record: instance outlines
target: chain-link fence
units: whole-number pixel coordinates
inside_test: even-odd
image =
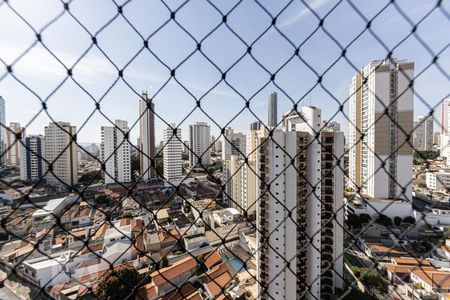
[[[80,1],[26,2],[5,0],[0,3],[0,137],[1,286],[0,294],[7,298],[70,299],[447,299],[450,290],[449,189],[449,51],[450,4],[445,1],[354,1],[347,0],[253,1]]]

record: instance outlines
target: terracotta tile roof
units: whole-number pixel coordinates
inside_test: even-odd
[[[222,261],[222,257],[221,256],[217,251],[212,251],[214,252],[210,252],[205,258],[205,260],[204,262],[205,266],[209,269],[213,266]]]
[[[217,300],[232,300],[232,296],[231,298],[228,294],[223,294],[219,295],[216,299]]]
[[[394,257],[390,259],[396,263],[396,264],[401,265],[420,265],[427,266],[431,265],[429,261],[427,259],[423,259],[411,257]]]
[[[417,270],[421,270],[428,271],[437,270],[433,267],[429,266],[407,265],[401,265],[389,264],[385,264],[384,267],[393,273],[403,274],[411,272]]]
[[[90,245],[86,246],[81,249],[79,253],[81,255],[85,254],[99,251],[103,249],[103,245],[102,243],[98,243],[100,244]]]
[[[196,270],[197,264],[196,260],[193,257],[189,256],[176,262],[172,265],[154,272],[151,274],[152,280],[157,286],[162,284],[169,280],[173,279],[183,273],[187,272],[191,272]]]
[[[164,229],[159,232],[158,236],[161,244],[170,243],[176,243],[181,237],[181,235],[179,231],[175,228],[168,232],[165,230]]]
[[[104,236],[107,230],[110,226],[110,224],[108,222],[104,221],[101,226],[97,229],[94,235],[93,239],[97,239]]]
[[[222,263],[214,267],[205,274],[200,277],[199,280],[202,284],[209,282],[214,279],[218,277],[224,273],[229,272],[229,269],[227,264],[226,263]]]
[[[419,270],[415,270],[411,272],[411,273],[415,275],[428,284],[434,288],[443,289],[450,289],[450,272],[437,271],[429,270],[431,271],[425,270],[426,271]]]
[[[222,291],[224,289],[231,283],[232,279],[232,278],[229,272],[224,272],[224,273],[214,279],[214,280],[204,284],[205,288],[211,295],[215,296],[219,295]]]
[[[399,247],[393,247],[393,248],[382,245],[374,245],[370,244],[366,246],[373,251],[385,253],[390,254],[400,254],[404,253],[407,254],[405,250],[403,248]]]
[[[148,300],[153,299],[158,295],[156,287],[154,283],[153,282],[148,284],[139,289],[138,296],[135,298],[137,299]]]
[[[195,292],[189,295],[184,299],[188,300],[203,300],[202,296],[201,296],[199,291],[195,291]]]
[[[186,299],[197,290],[190,282],[186,282],[188,283],[183,284],[180,288],[173,291],[160,298],[159,300],[182,300]]]
[[[130,218],[124,218],[120,219],[120,221],[119,226],[122,227],[127,226],[131,224],[131,220],[133,219]]]

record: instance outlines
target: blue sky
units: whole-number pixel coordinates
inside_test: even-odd
[[[143,46],[142,36],[146,38],[170,18],[170,11],[159,1],[133,0],[124,6],[123,14],[139,33],[133,30],[121,15],[97,35],[99,49],[92,45],[91,37],[63,8],[61,1],[41,0],[26,1],[10,0],[10,5],[16,10],[38,31],[61,12],[63,16],[42,31],[42,42],[69,68],[85,51],[89,51],[73,69],[73,79],[67,77],[66,69],[39,43],[13,66],[14,75],[34,92],[33,94],[9,75],[5,76],[6,68],[0,63],[0,93],[6,100],[7,122],[17,121],[26,126],[28,133],[42,133],[50,118],[43,112],[35,117],[42,107],[38,97],[47,100],[48,113],[56,121],[68,121],[77,126],[80,142],[100,142],[100,126],[109,124],[116,119],[128,120],[130,127],[137,121],[139,93],[146,90],[154,99],[157,115],[157,141],[161,138],[165,125],[159,118],[169,123],[182,123],[183,138],[187,140],[187,126],[196,121],[206,121],[211,125],[213,134],[218,135],[219,127],[228,124],[236,130],[246,132],[255,118],[245,107],[245,100],[251,98],[250,108],[262,121],[267,121],[266,97],[272,91],[278,91],[279,113],[292,108],[292,102],[303,98],[299,105],[315,105],[322,108],[324,118],[331,118],[339,108],[339,104],[319,86],[311,90],[318,78],[306,64],[321,74],[342,55],[340,48],[320,29],[304,42],[315,30],[319,21],[301,1],[295,1],[283,10],[289,1],[259,1],[271,15],[279,15],[276,25],[297,47],[302,43],[300,54],[303,62],[296,56],[277,73],[274,86],[267,72],[248,55],[227,72],[226,83],[222,82],[204,96],[221,78],[220,70],[226,71],[247,51],[245,43],[252,44],[258,36],[267,31],[252,47],[252,55],[270,72],[276,72],[293,54],[296,49],[271,26],[272,18],[253,1],[244,0],[227,16],[227,25],[241,37],[242,42],[223,24],[210,35],[207,34],[221,23],[222,17],[207,1],[193,0],[188,2],[176,13],[176,20],[198,41],[202,40],[202,51],[217,67],[213,66],[201,53],[196,52],[176,70],[175,77],[192,95],[186,92],[173,78],[160,90],[171,74],[164,64],[173,69],[197,48],[197,43],[172,20],[149,40],[149,48],[159,59]],[[372,21],[371,30],[390,49],[396,46],[392,56],[416,62],[416,74],[421,73],[433,59],[429,51],[439,52],[450,42],[446,31],[450,28],[450,21],[440,8],[435,10],[418,26],[416,33],[397,46],[411,31],[412,27],[401,15],[393,4]],[[345,47],[365,29],[366,23],[353,9],[348,1],[326,0],[305,1],[321,17],[326,16],[323,28]],[[13,62],[37,39],[34,33],[5,3],[0,1],[0,57],[7,65]],[[117,6],[110,0],[74,0],[69,5],[70,11],[93,35],[117,13]],[[434,65],[422,73],[415,81],[415,91],[432,106],[437,105],[449,92],[449,80]],[[371,60],[387,57],[387,50],[366,30],[347,50],[347,59],[359,69]],[[348,96],[348,85],[356,70],[342,57],[323,77],[322,85],[342,103]],[[413,23],[419,22],[437,3],[429,0],[396,0],[398,6]],[[373,18],[389,1],[354,0],[353,3],[367,19]],[[223,14],[227,14],[237,1],[212,1]],[[450,71],[450,50],[446,50],[440,56],[438,61],[443,70]],[[415,96],[415,115],[427,114],[430,110]],[[123,77],[103,96],[117,78],[117,70],[105,56],[102,50],[120,70],[126,66]],[[172,11],[181,5],[184,1],[165,0]],[[201,98],[201,105],[209,117],[197,109],[194,97]],[[103,97],[100,109],[107,118],[95,110],[95,101]],[[346,121],[341,113],[333,118],[347,128]],[[443,1],[443,9],[450,13],[450,1]],[[137,123],[132,131],[133,141],[138,137]],[[126,64],[140,51],[132,63]],[[419,39],[428,45],[428,49],[421,44]],[[241,115],[233,119],[242,110]]]

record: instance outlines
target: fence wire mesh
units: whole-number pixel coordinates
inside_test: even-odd
[[[6,0],[0,2],[0,61],[3,66],[0,75],[0,137],[2,247],[0,251],[1,282],[18,295],[32,299],[357,299],[446,299],[450,290],[450,263],[448,185],[447,156],[449,103],[449,46],[450,4],[446,1],[378,1],[374,3],[347,0],[251,1],[108,1],[89,3],[77,0],[34,3]],[[101,144],[86,145],[81,139],[91,139],[101,132]],[[9,120],[21,120],[25,126],[5,121],[5,100]],[[43,135],[31,135],[47,122]],[[188,128],[189,143],[181,136]],[[278,107],[286,112],[279,118]]]

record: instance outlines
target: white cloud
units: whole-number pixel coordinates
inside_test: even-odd
[[[289,18],[283,22],[277,27],[282,28],[284,28],[289,27],[301,20],[304,17],[312,13],[310,9],[316,11],[329,2],[331,1],[329,0],[313,0],[306,4],[308,4],[309,8],[303,5],[304,7],[295,15]]]

